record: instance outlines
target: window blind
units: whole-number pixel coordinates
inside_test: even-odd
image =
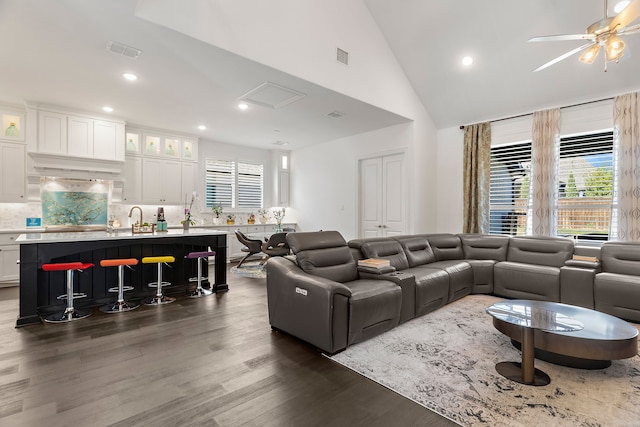
[[[490,234],[526,235],[527,215],[529,208],[530,173],[531,165],[531,142],[525,142],[516,144],[496,146],[491,148],[490,176]]]
[[[214,160],[206,159],[206,207],[212,207],[216,204],[227,208],[231,208],[235,207],[235,162],[223,160]]]
[[[560,156],[558,170],[559,197],[558,202],[558,234],[576,238],[580,240],[607,240],[609,232],[613,194],[613,131],[608,131],[560,138]]]
[[[262,208],[263,194],[263,166],[264,165],[238,162],[238,208],[257,209]]]

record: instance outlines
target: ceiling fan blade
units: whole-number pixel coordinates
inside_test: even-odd
[[[622,31],[618,32],[618,35],[630,35],[635,34],[640,32],[640,24],[638,24],[636,25],[624,28]]]
[[[618,15],[614,17],[609,25],[609,28],[614,29],[621,29],[632,23],[634,21],[640,16],[640,0],[632,0]]]
[[[533,72],[537,72],[542,70],[563,60],[575,54],[592,46],[596,44],[596,42],[591,42],[593,43],[588,43],[570,51],[544,64],[533,71]]]
[[[582,34],[560,35],[541,36],[530,38],[527,42],[537,42],[556,41],[579,40],[593,40],[597,37],[593,34],[589,34],[586,33]]]

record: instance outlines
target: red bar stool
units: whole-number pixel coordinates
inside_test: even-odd
[[[124,286],[124,268],[125,266],[132,270],[132,265],[138,265],[138,260],[134,258],[130,258],[128,259],[108,259],[99,261],[102,267],[118,267],[118,287],[113,287],[108,289],[108,292],[118,292],[117,299],[114,303],[105,305],[100,307],[100,311],[107,313],[116,313],[129,311],[138,308],[141,304],[135,304],[125,301],[124,296],[124,291],[129,291],[134,289],[133,286]]]
[[[82,310],[74,309],[74,299],[83,298],[87,296],[85,293],[73,293],[73,274],[74,270],[83,271],[94,266],[92,263],[71,262],[69,263],[51,263],[42,265],[42,270],[47,272],[58,271],[66,271],[66,283],[67,293],[57,297],[58,300],[67,299],[67,306],[64,311],[58,312],[45,317],[43,321],[47,322],[56,323],[67,322],[87,317],[92,313]]]
[[[157,288],[155,297],[145,299],[144,303],[147,305],[158,305],[167,304],[175,301],[175,298],[167,297],[163,294],[162,290],[163,286],[168,286],[172,283],[162,281],[162,264],[169,266],[168,263],[176,262],[174,256],[155,256],[153,257],[145,257],[141,259],[143,264],[157,263],[157,281],[149,283],[148,286]]]
[[[208,279],[203,277],[202,270],[202,261],[210,256],[215,256],[216,252],[214,251],[206,251],[202,252],[192,252],[188,254],[183,258],[188,259],[197,259],[197,278],[189,278],[189,282],[197,282],[197,286],[195,290],[187,295],[188,297],[195,298],[207,296],[212,294],[213,292],[202,287],[202,281]]]

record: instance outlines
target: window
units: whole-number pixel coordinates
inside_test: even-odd
[[[263,165],[245,162],[238,162],[226,160],[218,160],[206,159],[206,207],[217,205],[228,208],[260,209],[263,205]]]
[[[560,139],[558,170],[558,199],[557,203],[558,223],[558,235],[576,238],[580,240],[608,240],[613,200],[613,131],[566,136]],[[491,147],[490,201],[490,234],[527,235],[527,214],[531,208],[530,185],[531,153],[531,142],[521,143]]]
[[[613,131],[586,134],[560,138],[560,158],[558,168],[559,193],[558,206],[558,235],[574,237],[580,240],[608,240],[613,193]]]
[[[238,208],[258,209],[262,208],[263,192],[263,165],[257,164],[244,163],[238,162]]]
[[[529,209],[530,172],[531,160],[531,142],[524,142],[515,144],[491,147],[490,185],[490,234],[525,235],[527,228],[527,213]]]

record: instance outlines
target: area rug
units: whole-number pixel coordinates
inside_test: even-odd
[[[506,379],[495,371],[495,364],[504,361],[520,361],[520,352],[513,347],[509,339],[494,328],[491,317],[485,313],[485,308],[500,299],[484,295],[469,295],[436,311],[412,320],[368,341],[351,346],[331,359],[404,396],[464,426],[488,425],[493,426],[621,426],[640,425],[640,358],[636,356],[630,359],[614,361],[609,368],[601,370],[582,370],[559,366],[538,360],[534,363],[551,377],[551,384],[541,387],[525,386]]]
[[[239,275],[245,277],[254,278],[258,278],[262,279],[266,278],[266,270],[264,265],[260,265],[259,261],[254,262],[246,262],[242,264],[239,269],[236,265],[230,269],[231,273]]]

